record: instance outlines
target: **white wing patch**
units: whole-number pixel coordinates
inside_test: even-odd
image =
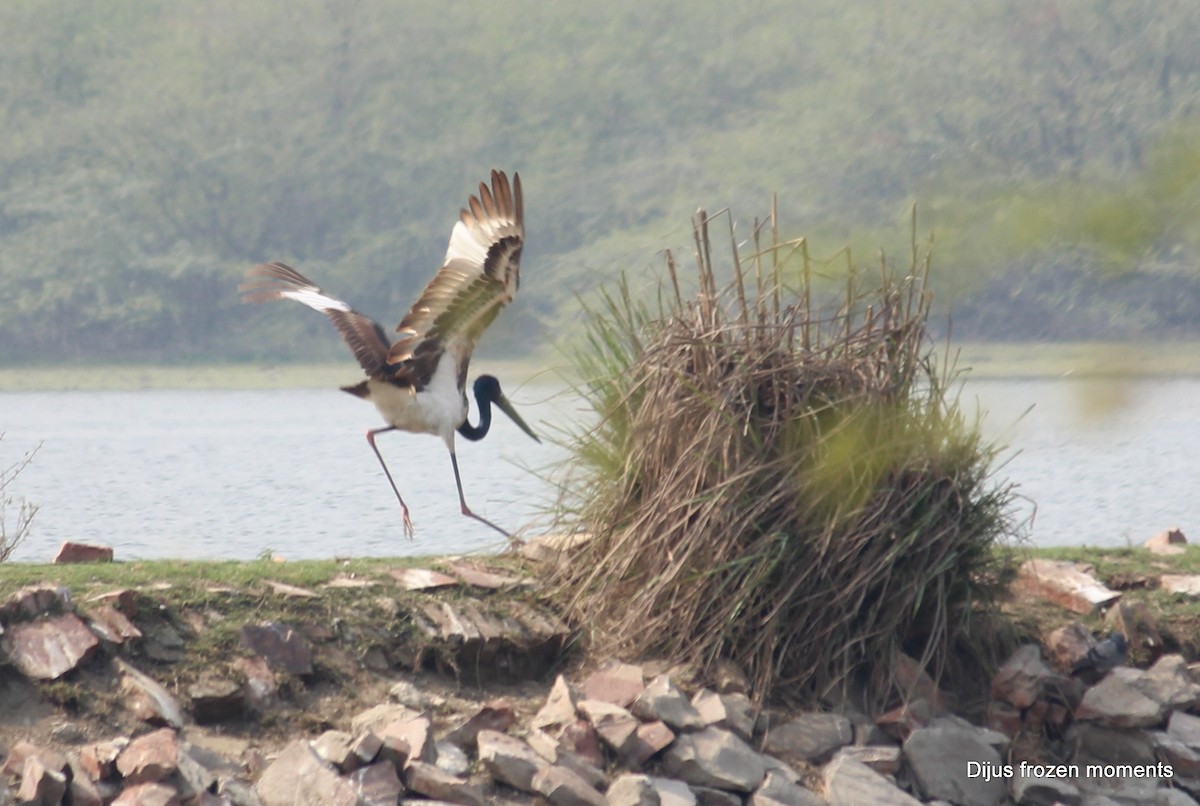
[[[462,260],[476,267],[482,266],[486,260],[488,247],[491,242],[484,242],[476,238],[471,229],[466,226],[461,220],[454,224],[447,252],[443,261],[443,266],[451,265],[452,261]]]
[[[310,286],[279,291],[279,296],[299,302],[311,308],[321,312],[337,311],[350,312],[350,308],[345,302],[322,293],[318,288]]]

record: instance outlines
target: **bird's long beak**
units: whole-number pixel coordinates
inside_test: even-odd
[[[526,433],[536,441],[540,443],[540,439],[517,413],[508,399],[502,394],[498,394],[494,402],[506,415]]]

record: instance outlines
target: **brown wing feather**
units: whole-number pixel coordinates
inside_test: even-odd
[[[504,172],[492,170],[490,188],[481,182],[478,196],[472,196],[454,228],[443,265],[396,328],[401,337],[391,348],[386,359],[396,370],[409,374],[419,390],[428,383],[447,344],[453,339],[467,357],[480,336],[507,303],[511,302],[519,286],[519,260],[524,238],[523,201],[519,175],[515,174],[511,187]]]
[[[293,268],[280,262],[257,265],[248,272],[247,281],[238,286],[244,303],[260,303],[280,299],[292,299],[327,315],[351,349],[362,367],[370,376],[380,378],[392,375],[391,369],[387,362],[389,339],[384,329],[372,319],[350,307],[344,302],[326,293]]]

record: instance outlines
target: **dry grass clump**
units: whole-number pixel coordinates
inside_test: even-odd
[[[886,670],[895,651],[902,648],[936,671],[995,576],[993,545],[1009,531],[1011,490],[989,479],[995,451],[961,416],[926,336],[928,260],[919,258],[915,233],[911,269],[896,281],[884,269],[875,288],[864,289],[851,270],[839,302],[823,315],[813,293],[814,266],[803,240],[785,242],[756,223],[753,255],[741,257],[732,245],[732,283],[718,290],[707,219],[702,212],[696,222],[698,291],[686,300],[675,261],[667,254],[669,279],[649,305],[636,299],[625,282],[590,316],[589,339],[577,357],[585,397],[600,415],[597,425],[573,436],[572,475],[564,487],[563,519],[595,536],[558,572],[551,589],[604,651],[671,657],[707,669],[724,657],[748,671],[760,697],[773,690],[796,701],[820,697],[859,670]]]

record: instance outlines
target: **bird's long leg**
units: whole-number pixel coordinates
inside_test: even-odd
[[[462,515],[471,517],[492,528],[499,532],[507,538],[511,538],[512,535],[500,527],[488,520],[472,512],[468,506],[465,500],[461,479],[455,452],[451,450],[450,455],[460,502]]]
[[[410,517],[409,511],[375,442],[375,435],[389,431],[397,430],[396,426],[391,426],[366,431],[367,440],[375,454],[398,500],[403,512],[403,524],[406,537],[412,539],[414,531]],[[460,488],[460,499],[461,497],[461,486]]]

